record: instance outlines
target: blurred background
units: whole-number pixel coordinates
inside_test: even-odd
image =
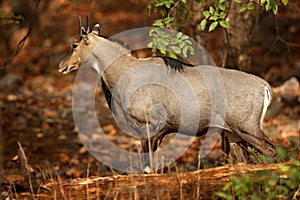
[[[17,157],[18,148],[17,141],[21,143],[32,167],[38,171],[52,170],[63,178],[86,177],[87,167],[90,166],[90,175],[111,175],[111,171],[93,158],[87,151],[79,139],[73,122],[71,98],[73,85],[77,73],[65,75],[59,74],[56,66],[68,51],[73,39],[78,33],[78,16],[89,16],[90,24],[98,23],[102,25],[102,34],[109,37],[122,31],[138,27],[151,26],[154,20],[158,18],[160,14],[147,11],[147,0],[43,0],[0,0],[0,133],[0,182],[6,182],[11,176],[20,174],[20,164]],[[262,12],[254,31],[254,36],[250,50],[252,65],[245,70],[266,79],[272,85],[276,97],[265,122],[266,132],[276,144],[280,144],[290,151],[296,151],[299,146],[300,117],[299,97],[300,61],[300,4],[298,0],[290,0],[286,7],[280,5],[278,15]],[[183,32],[203,43],[216,64],[221,67],[224,62],[223,29],[219,28],[212,32],[197,32],[200,21],[195,16],[188,20],[183,27],[177,27]],[[134,141],[129,140],[123,135],[118,135],[119,131],[113,121],[113,117],[107,107],[101,89],[97,95],[99,113],[99,120],[103,122],[103,128],[113,141],[125,148],[130,147]],[[197,138],[186,154],[177,161],[183,170],[194,170],[197,166],[197,155],[201,141]],[[217,162],[217,154],[211,154],[212,166]],[[221,149],[216,147],[217,152]]]

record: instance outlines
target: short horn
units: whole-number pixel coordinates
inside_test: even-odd
[[[82,25],[81,16],[79,16],[79,34],[82,35],[83,34],[82,31]]]

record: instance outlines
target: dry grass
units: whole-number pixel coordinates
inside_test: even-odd
[[[53,166],[49,164],[41,166],[38,170],[41,175],[40,181],[38,187],[28,188],[27,192],[19,192],[13,183],[10,188],[9,196],[15,199],[62,199],[66,200],[75,199],[84,199],[82,200],[99,199],[208,199],[216,199],[215,192],[220,191],[225,184],[231,182],[232,177],[239,177],[245,174],[249,175],[267,170],[273,172],[279,172],[280,166],[290,166],[292,163],[251,165],[229,165],[208,169],[197,170],[193,172],[180,172],[177,166],[169,166],[164,174],[162,170],[151,174],[134,174],[120,175],[115,172],[114,176],[100,177],[90,177],[90,164],[88,163],[86,169],[86,177],[63,181]],[[34,181],[30,175],[29,186]],[[201,165],[199,160],[198,167]]]

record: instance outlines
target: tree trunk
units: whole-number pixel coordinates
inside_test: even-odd
[[[207,37],[207,33],[206,32],[201,30],[200,23],[203,18],[202,13],[205,9],[202,4],[199,3],[195,1],[191,1],[189,4],[189,9],[193,14],[189,22],[189,27],[186,31],[189,35],[197,41],[201,46],[197,50],[195,53],[194,59],[198,61],[194,62],[200,65],[216,65],[214,60],[211,57],[208,52],[207,53],[209,40]],[[179,31],[184,31],[182,30],[181,30]]]
[[[4,143],[3,142],[2,123],[2,108],[3,104],[1,100],[0,103],[0,175],[2,175],[2,171],[4,168],[4,158],[3,147]]]
[[[191,20],[191,24],[190,24],[192,29],[191,34],[195,40],[201,44],[206,50],[207,48],[207,41],[206,34],[205,32],[201,30],[200,23],[203,18],[202,13],[204,11],[204,7],[202,5],[195,1],[192,1],[190,7],[190,9],[194,14]]]
[[[245,4],[249,0],[243,0],[241,4],[232,1],[230,5],[229,12],[226,20],[230,26],[225,32],[224,49],[224,56],[225,66],[229,68],[233,68],[238,69],[244,71],[251,71],[251,45],[254,35],[255,27],[258,21],[259,17],[259,6],[254,5],[255,9],[250,11],[246,11],[242,13],[239,13],[240,6]]]

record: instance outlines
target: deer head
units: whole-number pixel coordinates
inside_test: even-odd
[[[99,40],[103,39],[100,34],[100,25],[98,24],[95,25],[92,32],[90,34],[89,30],[88,17],[86,17],[86,28],[83,27],[81,22],[81,18],[79,16],[79,37],[75,38],[71,46],[70,52],[67,55],[60,63],[58,67],[58,71],[61,73],[66,74],[72,71],[77,69],[85,62],[86,62],[88,56],[91,52]]]

